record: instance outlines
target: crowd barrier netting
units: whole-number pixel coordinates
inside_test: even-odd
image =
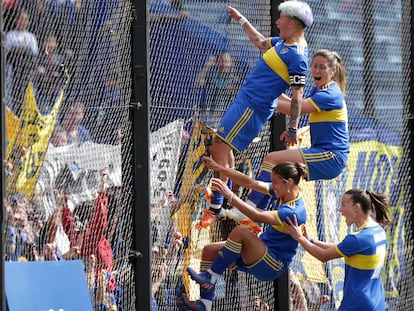
[[[134,310],[134,282],[129,255],[132,243],[132,172],[129,166],[132,158],[131,143],[131,125],[129,119],[129,106],[131,95],[131,45],[130,40],[131,18],[131,3],[127,1],[3,1],[3,16],[5,35],[6,69],[6,135],[6,166],[7,184],[5,206],[5,261],[44,261],[82,259],[94,310]],[[61,282],[70,282],[62,278]]]
[[[129,257],[133,238],[132,147],[131,122],[129,118],[131,91],[131,54],[130,29],[133,12],[130,1],[3,1],[6,56],[6,151],[7,187],[6,192],[5,261],[37,261],[79,258],[83,260],[93,305],[96,310],[135,310],[134,278]],[[206,230],[196,227],[206,206],[205,190],[212,175],[200,161],[207,150],[215,127],[252,67],[262,54],[249,40],[238,23],[231,21],[226,11],[228,5],[235,6],[264,36],[271,36],[271,1],[152,0],[148,2],[149,64],[151,205],[152,269],[153,310],[177,310],[177,298],[185,291],[193,300],[199,297],[198,286],[183,272],[188,265],[198,270],[203,246],[207,243],[225,239],[235,224],[232,220],[221,221]],[[408,98],[404,75],[410,75],[410,60],[405,53],[411,49],[409,19],[410,1],[308,1],[316,21],[305,32],[311,55],[321,48],[337,51],[344,61],[348,79],[346,99],[348,110],[351,149],[347,169],[335,179],[300,183],[308,210],[308,226],[316,239],[339,242],[349,230],[338,212],[342,193],[349,188],[364,188],[389,194],[394,222],[387,230],[389,249],[382,274],[389,310],[411,310],[413,293],[412,224],[412,201],[408,146],[411,133],[407,130]],[[342,258],[322,264],[300,248],[289,269],[291,310],[333,310],[339,306],[343,293],[344,264]],[[247,274],[228,270],[217,284],[213,310],[267,310],[273,310],[277,296],[273,282],[262,282]],[[236,155],[236,169],[254,177],[272,145],[271,127],[268,123],[245,151]],[[301,145],[310,145],[307,116],[301,118]],[[226,72],[223,79],[213,75],[220,68]],[[305,90],[309,92],[312,81],[309,73]],[[245,199],[248,191],[240,188],[238,194]],[[328,296],[330,301],[320,305],[322,295]]]

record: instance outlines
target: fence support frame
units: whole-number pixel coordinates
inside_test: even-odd
[[[132,85],[131,108],[133,157],[132,161],[133,173],[133,240],[132,250],[134,278],[135,284],[135,304],[136,310],[151,310],[152,293],[151,270],[151,241],[150,237],[151,233],[150,218],[150,191],[149,152],[150,148],[149,133],[149,107],[150,103],[149,96],[148,73],[149,69],[149,48],[148,43],[149,33],[147,25],[148,18],[147,1],[137,0],[132,0],[131,51],[131,69]]]

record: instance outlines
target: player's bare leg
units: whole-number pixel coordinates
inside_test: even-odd
[[[210,200],[209,204],[209,208],[204,210],[201,222],[200,221],[199,227],[206,228],[214,224],[218,220],[225,218],[225,213],[222,208],[224,198],[221,194],[213,189],[211,189],[212,191]],[[234,155],[231,147],[225,143],[220,139],[218,137],[214,137],[212,143],[210,147],[210,153],[212,158],[218,163],[226,167],[234,168]],[[218,177],[227,183],[229,179],[225,176],[221,175],[216,171],[213,176]]]

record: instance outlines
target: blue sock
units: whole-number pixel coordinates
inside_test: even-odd
[[[233,184],[231,179],[228,179],[227,184],[228,188],[232,190],[232,186]]]
[[[249,195],[248,200],[253,201],[251,202],[255,203],[256,207],[264,210],[267,210],[269,206],[272,197],[259,192],[253,190]],[[259,174],[256,179],[265,182],[271,182],[271,172],[274,166],[274,165],[270,163],[264,162],[259,173]]]
[[[220,192],[216,191],[212,191],[212,192],[211,200],[210,209],[212,208],[218,210],[222,207],[221,206],[223,203],[224,198]]]
[[[210,269],[215,273],[219,274],[223,274],[227,267],[229,266],[236,261],[236,259],[240,257],[241,252],[242,248],[242,244],[240,243],[235,242],[228,238],[225,244],[220,251],[216,257]]]

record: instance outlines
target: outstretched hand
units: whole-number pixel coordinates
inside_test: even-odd
[[[227,199],[232,198],[230,197],[234,194],[233,193],[228,187],[226,183],[219,178],[212,178],[211,182],[212,190],[215,190],[219,192]]]
[[[219,164],[210,157],[208,156],[203,156],[202,160],[204,165],[208,168],[213,170],[216,171],[220,171],[223,167],[223,166]]]
[[[236,9],[231,6],[227,6],[227,11],[229,15],[233,20],[238,21],[243,15]]]
[[[288,219],[284,222],[287,227],[288,233],[296,240],[297,240],[305,234],[302,233],[307,233],[305,225],[302,226],[298,225],[297,219],[296,215],[293,215],[293,219],[292,219],[289,217],[286,218]]]

